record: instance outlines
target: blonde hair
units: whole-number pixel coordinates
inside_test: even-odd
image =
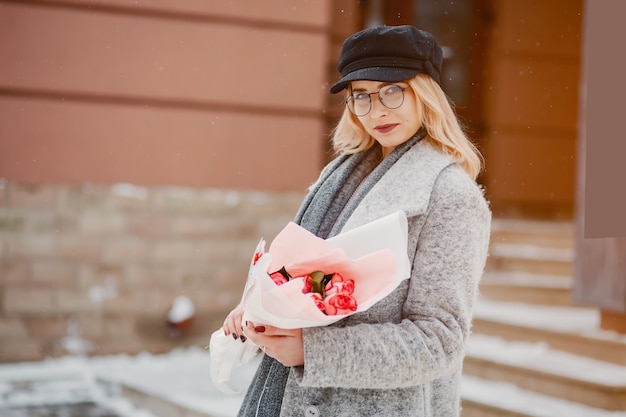
[[[461,125],[455,113],[451,102],[434,79],[424,74],[418,74],[407,81],[415,95],[418,112],[417,116],[427,133],[425,140],[441,151],[451,156],[468,174],[471,178],[476,179],[483,166],[483,159],[476,147],[465,134]],[[376,142],[365,130],[357,117],[350,112],[346,107],[332,134],[332,142],[335,152],[339,154],[352,154],[368,149]],[[347,94],[352,93],[348,87]]]

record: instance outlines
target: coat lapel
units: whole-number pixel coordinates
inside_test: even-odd
[[[455,162],[451,157],[437,150],[425,140],[418,143],[405,153],[374,186],[350,216],[342,231],[346,231],[375,220],[399,210],[403,210],[408,217],[416,216],[424,213],[428,206],[432,189],[441,171]]]

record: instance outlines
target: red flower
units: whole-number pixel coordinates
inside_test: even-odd
[[[310,295],[318,309],[328,315],[334,315],[347,314],[356,311],[357,307],[357,301],[350,295],[354,292],[355,284],[352,279],[345,280],[340,273],[335,273],[325,274],[321,271],[314,271],[309,274],[296,277],[303,279],[302,293]],[[283,266],[280,270],[270,274],[270,277],[277,285],[281,285],[293,278]]]
[[[310,276],[312,275],[307,275],[303,277],[304,279],[304,283],[302,291],[303,294],[311,293],[313,290],[313,278]]]
[[[288,279],[280,272],[278,271],[271,274],[270,273],[270,278],[279,286],[288,282]]]
[[[320,309],[320,311],[325,312],[326,307],[324,303],[322,295],[318,293],[314,292],[313,291],[310,295],[318,309]]]
[[[342,282],[340,292],[347,294],[351,294],[353,293],[355,288],[355,284],[353,280],[349,279]]]
[[[345,280],[340,273],[334,273],[332,277],[327,284],[325,288],[327,295],[339,293],[353,294],[355,285],[352,279]]]
[[[338,293],[329,296],[324,300],[325,308],[325,313],[328,315],[337,315],[346,314],[354,312],[357,308],[357,304],[355,299],[351,295],[343,293]]]

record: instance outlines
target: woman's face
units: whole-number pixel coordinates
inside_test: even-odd
[[[358,118],[364,128],[383,148],[383,156],[387,156],[395,147],[403,143],[412,137],[421,127],[421,123],[418,117],[417,106],[414,91],[404,82],[390,83],[375,81],[358,80],[351,83],[352,94],[361,92],[366,93],[378,93],[381,87],[387,86],[391,84],[404,88],[404,99],[402,103],[398,108],[392,109],[385,107],[381,102],[378,94],[373,94],[370,96],[371,104],[371,108],[369,112],[363,116],[359,116]]]

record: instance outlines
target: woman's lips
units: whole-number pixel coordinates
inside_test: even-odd
[[[384,125],[380,125],[375,127],[374,129],[377,131],[381,133],[387,133],[394,129],[398,124],[386,124]]]

